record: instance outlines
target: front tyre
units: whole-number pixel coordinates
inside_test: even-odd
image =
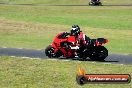
[[[91,53],[89,57],[91,60],[98,61],[104,61],[105,59],[108,55],[108,50],[103,46],[97,46],[99,47],[95,47],[91,52]]]
[[[54,49],[50,44],[47,48],[46,46],[45,52],[46,56],[48,56],[50,58],[55,57]]]

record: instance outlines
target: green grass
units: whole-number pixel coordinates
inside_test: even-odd
[[[128,74],[132,75],[132,70],[131,72],[132,66],[130,65],[116,65],[96,63],[84,62],[70,61],[66,62],[62,60],[53,61],[49,60],[26,59],[18,58],[4,57],[0,57],[0,88],[63,88],[61,87],[66,88],[131,88],[132,86],[131,82],[130,84],[88,84],[83,86],[79,86],[75,81],[77,72],[77,66],[81,65],[86,71],[87,74]]]
[[[132,21],[132,15],[131,17],[132,11],[130,11],[132,7],[96,7],[61,7],[46,7],[40,6],[36,7],[32,6],[3,6],[1,7],[0,8],[0,17],[4,17],[10,19],[21,20],[35,22],[45,23],[56,24],[66,25],[79,24],[83,26],[87,26],[92,27],[101,28],[122,29],[131,29],[132,27],[131,23]]]

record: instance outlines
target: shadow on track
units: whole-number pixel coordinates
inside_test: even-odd
[[[55,58],[61,60],[65,60],[78,61],[88,61],[93,62],[93,61],[93,60],[88,59],[90,58],[84,60],[80,59],[73,58],[73,59],[61,58]],[[109,63],[107,62],[113,63],[111,62],[116,62],[116,63],[120,61],[114,60],[104,60],[102,61],[94,61],[94,62],[106,62]]]

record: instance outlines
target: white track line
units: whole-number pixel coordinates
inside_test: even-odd
[[[15,56],[9,56],[12,57],[17,57]]]
[[[4,48],[8,48],[6,47],[1,47]]]
[[[49,60],[54,61],[58,59],[47,59],[45,60]]]
[[[95,62],[90,62],[93,63],[97,63]]]
[[[26,59],[32,59],[29,57],[20,57]]]
[[[121,64],[119,65],[123,65],[125,64]]]
[[[111,63],[102,63],[105,64],[113,64]]]
[[[71,60],[62,60],[67,62]]]
[[[25,49],[23,48],[17,48],[20,49]]]
[[[34,58],[28,57],[24,57],[12,56],[8,56],[10,57],[14,57],[26,59],[42,59],[40,58]]]

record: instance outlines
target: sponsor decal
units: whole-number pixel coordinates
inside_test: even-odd
[[[101,83],[106,84],[115,83],[113,84],[118,83],[116,84],[130,83],[131,81],[131,76],[128,74],[86,74],[84,69],[80,67],[78,71],[78,73],[76,77],[76,80],[79,85],[87,84],[96,83]]]

